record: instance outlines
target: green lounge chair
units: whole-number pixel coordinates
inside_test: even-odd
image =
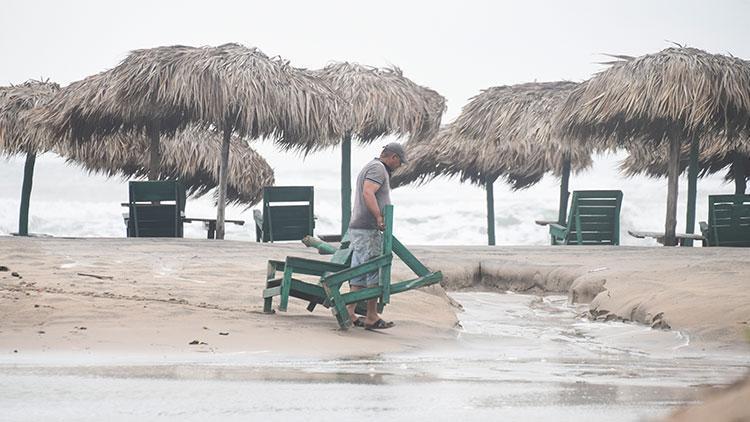
[[[700,222],[701,231],[705,239],[704,246],[750,247],[750,195],[709,195],[708,223]]]
[[[570,210],[567,223],[549,223],[549,230],[552,245],[619,245],[620,226],[619,221],[623,193],[618,190],[592,190],[590,191],[574,191],[572,195]]]
[[[281,296],[279,310],[285,310],[288,296],[299,297],[310,302],[307,310],[312,310],[318,303],[331,308],[341,329],[348,329],[352,324],[346,306],[353,303],[358,303],[373,299],[379,299],[379,311],[390,301],[390,295],[437,283],[442,280],[442,273],[430,271],[393,236],[393,207],[389,205],[385,210],[385,219],[386,227],[383,238],[383,254],[354,268],[339,262],[324,262],[302,258],[289,257],[284,261],[269,261],[267,281],[267,287],[264,291],[264,311],[270,312],[271,303],[269,299],[277,294]],[[343,293],[339,290],[344,283],[356,277],[374,271],[379,271],[379,282],[377,286],[352,292]],[[393,254],[397,255],[418,277],[414,279],[395,283],[391,283],[391,266]],[[295,273],[321,277],[317,284],[308,283],[292,278]],[[283,276],[279,281],[274,274],[278,271],[283,271]],[[358,314],[363,312],[362,306],[358,306]]]
[[[185,189],[181,183],[174,181],[129,181],[129,192],[127,232],[127,237],[183,237],[183,222],[185,206]]]
[[[281,187],[264,187],[263,192],[263,210],[254,210],[254,217],[256,224],[256,242],[269,242],[294,240],[298,241],[309,235],[313,235],[314,227],[314,191],[312,186],[283,186]]]

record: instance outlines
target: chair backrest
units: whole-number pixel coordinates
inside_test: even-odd
[[[568,236],[565,244],[596,245],[619,245],[619,235],[620,230],[619,219],[623,193],[619,190],[591,190],[589,191],[574,191],[572,195],[570,213],[568,219]]]
[[[709,241],[711,246],[735,246],[750,247],[750,195],[709,195]]]
[[[183,237],[183,224],[186,196],[185,187],[177,181],[129,181],[129,204],[128,237]]]
[[[313,235],[314,227],[314,190],[312,186],[272,186],[263,188],[263,241],[269,241],[300,240],[307,235]]]

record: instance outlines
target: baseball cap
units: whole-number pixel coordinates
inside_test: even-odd
[[[396,142],[392,142],[384,146],[384,150],[387,150],[392,152],[398,155],[400,160],[403,164],[407,164],[407,157],[405,152],[401,144]]]

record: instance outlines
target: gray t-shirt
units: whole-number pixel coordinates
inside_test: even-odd
[[[354,202],[349,228],[352,229],[377,229],[377,221],[365,204],[363,194],[363,187],[365,180],[369,180],[380,185],[380,188],[376,191],[375,196],[382,214],[385,206],[391,204],[390,195],[390,176],[385,166],[377,157],[364,166],[357,178]]]

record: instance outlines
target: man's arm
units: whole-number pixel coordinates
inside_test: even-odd
[[[375,217],[379,231],[385,229],[384,220],[378,205],[375,193],[380,189],[381,185],[370,180],[365,180],[363,186],[363,197],[365,205],[372,215]]]

